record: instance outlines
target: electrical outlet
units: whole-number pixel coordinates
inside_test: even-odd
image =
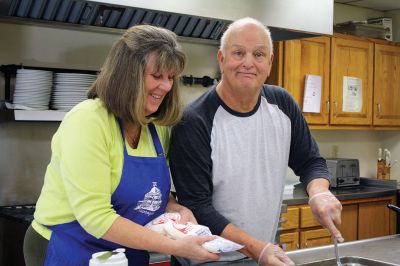
[[[338,158],[338,146],[337,145],[333,145],[332,148],[332,155],[331,153],[332,157],[333,158]]]

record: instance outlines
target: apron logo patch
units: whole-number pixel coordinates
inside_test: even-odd
[[[152,182],[153,186],[149,192],[145,194],[144,198],[142,201],[138,201],[138,203],[135,209],[136,210],[142,213],[149,215],[151,215],[159,209],[161,205],[162,201],[162,195],[160,190],[157,186],[157,182]]]

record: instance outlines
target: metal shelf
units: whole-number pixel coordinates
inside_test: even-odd
[[[58,122],[62,121],[64,117],[67,112],[63,111],[53,110],[34,110],[36,111],[30,110],[0,110],[0,122],[23,121],[34,121],[38,122],[39,121]]]

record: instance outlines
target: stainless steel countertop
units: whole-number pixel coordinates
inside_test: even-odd
[[[339,249],[339,253],[341,257],[348,256],[354,256],[393,263],[400,266],[400,234],[388,236],[341,243],[338,245]],[[297,264],[309,263],[315,261],[330,259],[335,258],[333,245],[329,245],[327,246],[304,249],[287,252],[287,255]]]

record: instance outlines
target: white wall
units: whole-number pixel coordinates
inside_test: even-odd
[[[316,140],[319,146],[321,155],[326,158],[334,157],[334,149],[337,149],[337,158],[355,158],[359,159],[360,165],[360,174],[362,177],[375,178],[377,170],[376,165],[378,152],[378,148],[390,148],[394,158],[400,158],[398,152],[394,148],[395,145],[400,145],[399,139],[400,136],[398,132],[393,133],[389,133],[392,137],[392,142],[388,144],[387,137],[383,132],[369,131],[357,131],[335,130],[330,131],[322,130],[312,130],[312,134]],[[399,165],[392,168],[392,175],[393,179],[400,180],[400,170]],[[296,183],[299,179],[289,170],[288,183]]]

